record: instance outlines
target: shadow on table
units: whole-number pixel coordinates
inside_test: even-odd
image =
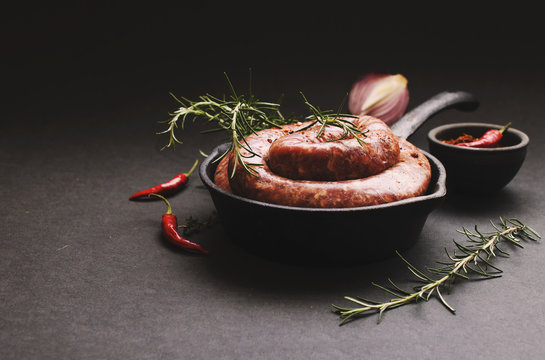
[[[384,260],[359,265],[347,266],[308,266],[276,262],[252,254],[235,244],[224,234],[220,224],[216,224],[202,238],[201,243],[209,249],[210,253],[204,264],[211,283],[227,284],[231,288],[237,288],[242,291],[247,291],[261,296],[286,297],[311,296],[328,296],[335,295],[340,301],[344,295],[359,296],[375,296],[379,299],[385,299],[391,296],[384,293],[373,286],[371,282],[385,283],[389,276],[393,279],[398,279],[400,284],[407,283],[413,280],[402,260],[395,255]],[[415,245],[416,249],[410,249],[406,252],[409,259],[415,265],[425,264],[429,265],[429,257],[423,252],[418,250],[419,245]],[[415,285],[411,283],[408,288]]]

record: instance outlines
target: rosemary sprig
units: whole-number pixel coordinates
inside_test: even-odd
[[[230,177],[234,176],[239,163],[248,174],[256,175],[254,167],[263,165],[246,161],[259,155],[253,151],[246,141],[247,136],[263,129],[275,127],[279,128],[283,125],[298,121],[298,119],[285,119],[280,110],[280,105],[276,103],[259,101],[253,95],[251,89],[251,71],[248,96],[238,94],[226,73],[224,73],[230,92],[230,97],[221,99],[208,94],[199,97],[198,101],[193,101],[186,98],[178,98],[172,94],[171,95],[180,105],[178,109],[170,114],[171,118],[160,123],[167,123],[167,128],[157,134],[169,134],[169,141],[163,148],[175,148],[176,144],[182,144],[181,140],[177,138],[176,133],[177,128],[184,129],[187,120],[195,122],[198,118],[213,124],[217,127],[202,132],[228,131],[231,145],[216,161],[220,160],[229,153],[233,153],[234,166]],[[305,96],[301,93],[306,104],[311,113],[305,120],[312,120],[309,125],[297,131],[302,131],[317,124],[321,125],[316,136],[321,136],[327,126],[334,126],[343,129],[343,136],[327,141],[338,141],[352,135],[362,147],[365,143],[366,133],[358,129],[349,119],[357,116],[339,113],[343,105],[342,103],[335,115],[330,111],[322,111],[317,107],[309,103]]]
[[[473,231],[465,228],[457,231],[467,238],[467,245],[454,241],[456,249],[449,253],[445,248],[448,260],[436,262],[442,266],[435,268],[426,268],[430,275],[428,275],[414,266],[398,253],[399,257],[406,263],[409,270],[423,284],[416,287],[411,291],[404,290],[388,278],[388,286],[372,283],[376,287],[395,297],[383,303],[359,297],[344,297],[348,300],[359,305],[358,307],[348,308],[332,305],[335,311],[341,318],[340,325],[373,312],[379,313],[377,323],[380,323],[384,311],[421,300],[429,301],[433,293],[450,312],[455,313],[455,309],[447,303],[439,289],[449,289],[457,278],[464,279],[469,279],[471,274],[484,278],[493,278],[500,277],[502,271],[490,262],[498,254],[505,256],[510,255],[497,245],[501,242],[506,242],[522,248],[521,240],[537,240],[541,236],[531,228],[514,218],[508,219],[500,218],[499,226],[490,221],[496,231],[485,233],[479,231],[476,225]],[[432,278],[433,275],[440,276],[439,278]]]
[[[317,133],[316,137],[320,137],[327,126],[334,126],[343,129],[343,135],[339,138],[328,140],[328,142],[333,141],[338,141],[344,139],[350,135],[354,137],[362,147],[366,142],[361,138],[366,136],[367,131],[364,132],[360,130],[350,121],[346,118],[358,118],[357,116],[349,114],[341,114],[340,112],[344,103],[344,99],[335,114],[330,111],[323,111],[310,103],[302,92],[300,92],[305,104],[311,113],[305,120],[313,120],[310,124],[298,130],[301,131],[308,129],[317,124],[321,125]]]
[[[221,99],[208,94],[200,97],[196,102],[185,98],[178,98],[171,94],[180,104],[179,108],[171,114],[171,118],[161,123],[167,123],[167,128],[158,134],[169,134],[169,141],[163,148],[175,147],[176,144],[182,144],[181,140],[177,138],[176,133],[177,128],[184,129],[186,122],[190,120],[194,122],[198,119],[215,124],[217,127],[203,132],[209,132],[225,130],[230,133],[231,146],[218,160],[232,151],[234,155],[235,165],[239,163],[250,173],[256,173],[251,167],[256,164],[248,164],[244,159],[258,155],[252,151],[245,140],[246,136],[266,128],[277,127],[292,122],[285,119],[280,111],[280,105],[276,103],[258,101],[251,92],[251,86],[247,96],[237,94],[228,76],[224,72],[231,94],[227,99]],[[241,150],[246,150],[250,155],[243,155]]]

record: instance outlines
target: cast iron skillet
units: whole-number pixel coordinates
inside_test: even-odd
[[[225,231],[232,241],[252,253],[271,260],[301,265],[325,266],[338,265],[349,265],[379,260],[393,255],[396,250],[403,251],[415,243],[430,212],[438,206],[446,194],[446,172],[441,162],[427,152],[423,152],[430,162],[432,170],[432,179],[425,195],[382,205],[351,208],[308,208],[285,206],[266,203],[245,198],[226,192],[214,184],[213,177],[217,165],[214,161],[228,148],[229,144],[224,144],[215,148],[200,166],[199,173],[202,180],[209,191]],[[438,112],[452,107],[467,111],[474,110],[479,104],[472,95],[464,92],[444,92],[435,96],[407,114],[391,128],[397,136],[406,138],[428,119]]]

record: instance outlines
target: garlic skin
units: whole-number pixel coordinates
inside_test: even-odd
[[[394,123],[404,114],[409,102],[409,92],[407,86],[408,81],[403,75],[399,74],[393,75],[385,74],[371,73],[358,80],[353,86],[350,92],[348,106],[350,112],[354,115],[370,115],[380,119],[390,126]]]

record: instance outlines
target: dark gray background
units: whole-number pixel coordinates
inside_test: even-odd
[[[0,350],[2,359],[159,359],[250,359],[415,358],[538,359],[545,354],[544,256],[542,243],[531,243],[496,263],[506,272],[500,280],[460,283],[446,298],[458,311],[452,315],[436,300],[387,312],[380,326],[373,315],[341,327],[329,304],[346,304],[343,295],[382,296],[369,283],[393,278],[405,283],[409,278],[399,258],[350,268],[311,268],[274,263],[255,257],[234,246],[225,236],[219,223],[191,238],[211,250],[207,257],[189,255],[163,242],[158,225],[165,206],[161,203],[128,202],[128,195],[187,170],[196,158],[222,141],[222,135],[198,135],[199,126],[191,126],[180,136],[186,143],[173,151],[160,151],[167,137],[155,135],[176,105],[168,93],[194,98],[207,92],[220,95],[227,91],[222,72],[227,72],[239,90],[247,89],[248,68],[253,68],[255,93],[262,99],[274,101],[284,93],[285,113],[303,113],[299,90],[321,108],[336,108],[357,77],[373,71],[403,73],[409,80],[410,108],[443,90],[464,90],[473,93],[482,103],[475,113],[444,112],[427,123],[409,140],[427,150],[425,136],[432,127],[449,122],[480,121],[503,124],[509,121],[532,138],[526,161],[514,181],[494,197],[466,198],[450,194],[440,208],[431,214],[417,244],[405,256],[422,268],[443,257],[443,247],[451,247],[458,227],[478,225],[486,230],[489,219],[516,216],[544,234],[543,167],[545,78],[539,26],[530,15],[509,10],[443,9],[426,14],[400,9],[294,9],[275,6],[252,9],[137,5],[100,8],[81,2],[66,8],[21,7],[5,14],[2,65],[2,109],[0,136]],[[170,200],[180,219],[210,216],[214,206],[196,175],[186,190]]]

